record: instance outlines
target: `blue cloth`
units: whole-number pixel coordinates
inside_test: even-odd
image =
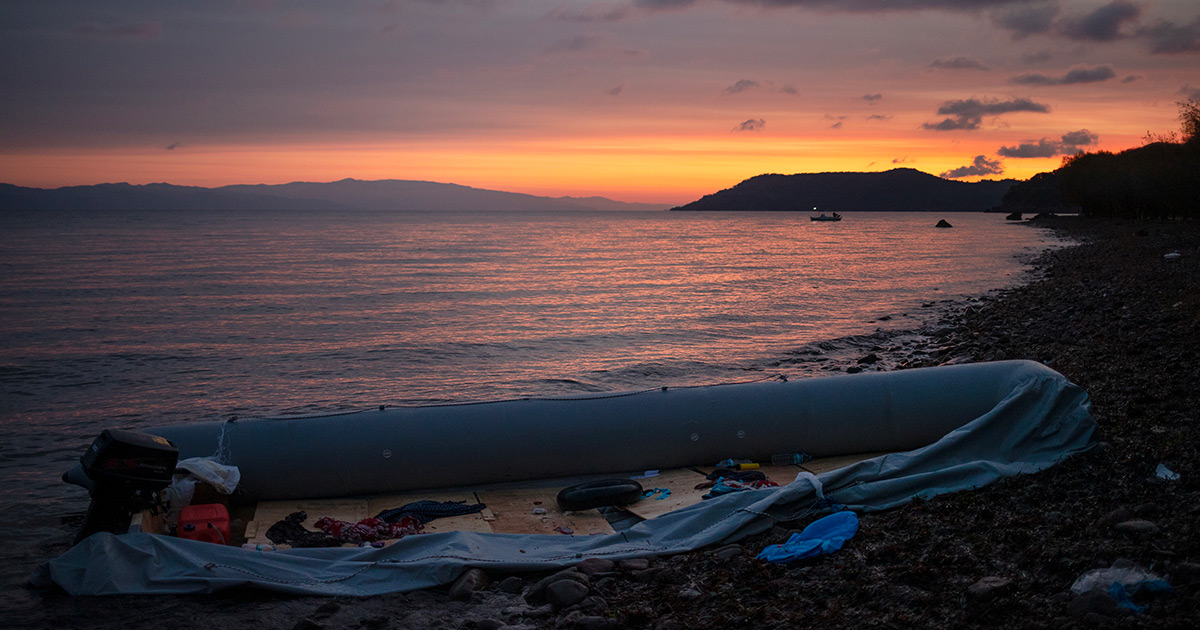
[[[810,524],[802,531],[791,536],[785,543],[768,546],[756,557],[760,559],[782,564],[833,552],[841,548],[845,542],[854,536],[858,530],[858,517],[854,512],[845,511],[832,514],[817,520]]]

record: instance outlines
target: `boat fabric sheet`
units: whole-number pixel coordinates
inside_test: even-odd
[[[1028,362],[1010,393],[991,409],[926,446],[909,451],[880,456],[823,474],[801,473],[794,482],[775,488],[731,493],[639,523],[629,529],[609,535],[583,536],[450,532],[406,537],[385,548],[298,549],[263,552],[150,534],[95,534],[40,568],[31,579],[36,584],[56,584],[73,595],[143,594],[202,594],[249,588],[294,594],[362,596],[422,589],[447,584],[471,567],[507,572],[555,569],[572,565],[590,557],[617,559],[671,554],[736,541],[769,529],[777,522],[804,519],[843,507],[860,513],[891,508],[915,499],[980,487],[1003,477],[1039,471],[1094,445],[1096,428],[1085,392],[1049,368]]]

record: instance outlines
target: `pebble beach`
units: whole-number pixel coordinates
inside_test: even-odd
[[[1034,221],[1080,244],[1044,253],[1035,263],[1035,279],[1021,286],[944,307],[939,321],[920,333],[921,343],[882,344],[874,360],[846,365],[842,370],[912,368],[942,364],[1019,358],[1043,362],[1090,392],[1100,444],[1043,472],[862,516],[858,534],[833,555],[776,566],[754,558],[764,546],[781,542],[807,522],[780,522],[772,531],[726,546],[648,560],[592,561],[556,574],[488,574],[474,569],[449,588],[368,598],[294,598],[251,592],[209,597],[141,597],[73,598],[60,592],[33,590],[34,609],[0,614],[5,627],[230,629],[251,627],[316,630],[342,628],[584,628],[905,628],[909,627],[988,628],[1191,628],[1200,617],[1200,535],[1200,473],[1196,422],[1200,397],[1200,226],[1194,222],[1143,222],[1054,217]],[[1169,582],[1171,591],[1139,595],[1130,603],[1105,592],[1071,593],[1071,584],[1088,571],[1113,567],[1143,571]]]

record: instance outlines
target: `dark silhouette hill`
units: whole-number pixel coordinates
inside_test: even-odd
[[[829,212],[862,211],[981,211],[999,205],[1004,195],[1017,180],[986,180],[975,183],[952,181],[908,168],[902,168],[881,172],[840,172],[784,175],[780,174],[765,174],[750,178],[734,186],[671,210],[694,211],[809,211]]]
[[[132,185],[124,182],[86,186],[75,186],[52,189],[31,188],[0,184],[0,209],[5,210],[225,210],[338,209],[326,201],[292,199],[275,196],[224,192],[218,189],[160,184]]]
[[[270,210],[471,211],[529,211],[631,210],[666,209],[652,204],[630,204],[602,198],[553,198],[424,181],[394,180],[367,181],[346,179],[329,183],[299,182],[276,185],[235,185],[211,188],[158,184],[134,185],[123,183],[43,189],[0,184],[0,210]]]

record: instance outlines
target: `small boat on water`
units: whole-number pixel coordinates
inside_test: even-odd
[[[811,217],[810,218],[811,221],[842,221],[842,216],[835,212],[830,215],[826,215],[825,213],[821,213],[819,216]]]
[[[1004,476],[1038,471],[1095,444],[1087,393],[1044,365],[1027,361],[1004,361],[796,380],[777,378],[738,384],[653,389],[593,395],[390,408],[305,418],[247,418],[102,434],[64,479],[88,487],[93,502],[78,543],[35,573],[34,584],[56,584],[72,594],[211,593],[248,586],[294,594],[361,595],[408,591],[450,583],[471,566],[507,571],[543,570],[572,565],[592,556],[614,559],[672,554],[731,541],[838,507],[858,511],[886,509],[922,497],[983,486]],[[424,502],[472,508],[472,512],[432,521],[421,533],[363,546],[276,549],[270,532],[283,523],[314,531],[304,515],[338,517],[350,523]],[[137,512],[184,464],[198,459],[237,470],[235,491],[223,498],[232,517],[220,527],[201,519],[198,531],[170,533],[153,514]],[[778,484],[718,493],[698,488],[722,466],[761,470]],[[571,488],[575,493],[619,489],[625,498],[609,504],[581,495],[569,506],[561,498]],[[631,479],[650,491],[640,501],[628,494]]]

